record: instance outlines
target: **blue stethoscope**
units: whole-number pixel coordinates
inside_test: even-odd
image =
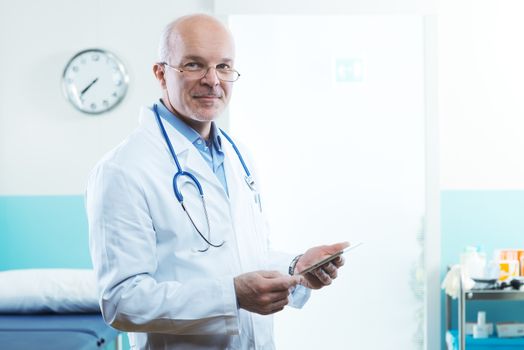
[[[179,162],[159,114],[157,104],[153,104],[153,109],[161,131],[172,157],[176,164],[177,170],[173,178],[173,189],[176,197],[193,226],[201,238],[209,245],[204,250],[197,250],[200,252],[205,252],[211,247],[219,248],[226,242],[224,241],[218,244],[212,243],[210,237],[210,223],[202,186],[196,177],[189,172],[183,170]],[[208,230],[207,231],[207,237],[199,230],[184,204],[184,198],[178,187],[178,180],[182,177],[187,177],[196,187],[199,193],[204,211]],[[261,212],[261,204],[259,195],[256,188],[255,182],[248,168],[243,159],[242,155],[233,141],[221,128],[221,132],[232,146],[245,172],[244,180],[254,194],[256,203],[258,203],[259,209]]]

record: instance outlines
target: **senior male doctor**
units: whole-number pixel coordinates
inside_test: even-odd
[[[345,242],[327,246],[315,247],[298,256],[277,253],[270,250],[260,197],[250,162],[242,148],[235,146],[233,138],[218,129],[214,122],[228,104],[234,82],[240,77],[234,66],[234,44],[230,32],[215,18],[205,15],[192,15],[177,19],[166,27],[161,37],[159,61],[152,68],[162,90],[162,99],[142,109],[138,128],[100,161],[91,174],[86,194],[91,254],[98,281],[101,309],[106,322],[117,329],[129,332],[131,347],[137,349],[275,349],[271,315],[287,306],[301,307],[309,297],[310,289],[318,289],[331,283],[344,259],[339,258],[303,276],[298,273],[316,262],[348,246]]]

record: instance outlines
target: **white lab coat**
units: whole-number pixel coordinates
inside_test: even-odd
[[[139,127],[121,144],[102,159],[91,174],[86,193],[86,203],[89,225],[91,255],[98,280],[101,309],[105,320],[114,327],[128,332],[132,349],[274,349],[272,317],[253,314],[237,307],[233,277],[246,272],[271,269],[285,273],[293,256],[271,252],[268,247],[267,226],[251,191],[244,180],[244,171],[231,145],[223,138],[222,146],[225,153],[224,167],[229,191],[229,198],[216,176],[194,146],[169,123],[164,124],[182,168],[198,178],[206,196],[211,228],[211,241],[216,244],[225,241],[223,247],[197,252],[207,246],[195,231],[174,194],[172,184],[176,166],[163,139],[153,112],[148,108],[142,108]],[[203,232],[207,232],[204,213],[196,188],[184,178],[179,183],[187,207],[196,223]],[[309,297],[309,290],[298,286],[291,298],[292,306],[301,307]]]

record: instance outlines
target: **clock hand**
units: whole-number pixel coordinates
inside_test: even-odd
[[[94,84],[98,81],[98,77],[96,78],[88,85],[81,91],[80,96],[83,96],[84,93],[87,92],[88,89]]]

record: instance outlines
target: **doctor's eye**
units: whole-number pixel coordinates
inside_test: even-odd
[[[187,70],[191,71],[195,71],[203,69],[203,65],[201,63],[195,62],[189,62],[185,64],[184,65],[183,67]]]
[[[216,66],[216,69],[219,70],[228,70],[232,68],[227,64],[223,63],[224,64],[220,64]]]

